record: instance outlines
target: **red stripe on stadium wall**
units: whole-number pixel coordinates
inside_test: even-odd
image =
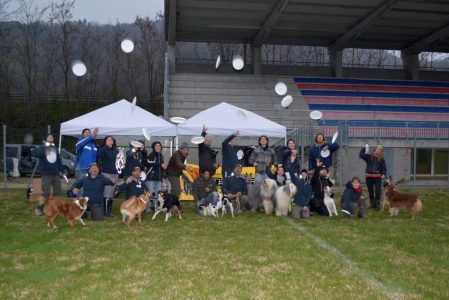
[[[327,119],[334,120],[373,120],[396,121],[421,121],[444,122],[448,122],[449,118],[448,114],[428,113],[412,113],[404,112],[406,113],[396,112],[375,112],[353,111],[322,111],[323,115],[323,120]]]
[[[355,105],[359,104],[378,105],[410,106],[420,106],[445,107],[449,106],[449,100],[439,99],[403,99],[381,98],[359,97],[332,97],[310,96],[304,96],[304,99],[307,104],[348,104]]]
[[[311,83],[298,83],[297,85],[299,89],[306,90],[323,90],[346,91],[366,91],[389,92],[404,92],[431,93],[449,93],[449,88],[439,87],[419,87],[397,86],[380,85],[348,84],[325,84],[319,83],[315,84]]]
[[[352,126],[348,128],[348,138],[355,138],[360,137],[377,139],[378,138],[394,138],[411,139],[416,135],[417,138],[433,139],[438,138],[445,138],[449,136],[449,128],[421,128],[399,127],[374,127]],[[338,128],[337,126],[321,126],[321,132],[327,137],[331,137]],[[337,144],[339,141],[337,138]]]

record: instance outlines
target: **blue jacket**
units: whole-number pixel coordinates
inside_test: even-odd
[[[298,158],[296,158],[292,163],[290,159],[291,153],[292,152],[290,148],[286,147],[283,151],[283,153],[282,164],[285,172],[289,172],[292,177],[295,173],[298,174],[300,173],[300,164]]]
[[[247,195],[248,193],[246,181],[246,179],[240,176],[229,176],[224,179],[222,187],[223,193],[226,196],[229,192],[230,193],[234,195],[238,193],[239,191],[243,195]]]
[[[118,172],[115,165],[118,152],[117,148],[111,148],[106,145],[99,149],[97,153],[98,161],[100,165],[100,169],[102,173],[113,174],[118,174]]]
[[[332,161],[333,153],[337,150],[339,149],[339,145],[336,143],[330,144],[324,143],[324,144],[312,146],[309,153],[309,163],[308,168],[309,170],[313,170],[317,167],[316,163],[316,159],[320,159],[323,164],[326,168],[330,168],[332,165]],[[325,158],[321,156],[320,151],[327,145],[330,152],[329,156]]]
[[[125,196],[127,200],[128,199],[134,196],[139,196],[143,194],[144,192],[148,190],[144,182],[140,180],[139,181],[138,183],[134,181],[133,180],[130,184],[125,183],[119,186],[119,191],[124,192],[125,192]]]
[[[87,170],[91,164],[97,162],[97,148],[95,144],[92,136],[88,136],[84,138],[81,136],[78,140],[76,144],[76,148],[77,158],[75,164],[77,166],[82,170]]]
[[[88,176],[84,177],[74,184],[77,189],[84,188],[83,196],[89,197],[88,207],[95,206],[103,204],[103,195],[104,187],[108,185],[114,185],[114,183],[103,175],[99,175],[95,178]]]
[[[45,149],[47,148],[46,146],[42,146],[36,149],[36,154],[39,159],[39,164],[40,172],[42,176],[52,176],[59,175],[60,172],[63,172],[63,167],[60,154],[58,150],[53,146],[49,146],[48,148],[52,148],[56,153],[57,157],[56,162],[52,163],[48,162],[47,158],[46,157]]]
[[[352,214],[354,213],[354,207],[353,203],[357,203],[362,194],[362,189],[358,192],[354,191],[352,187],[351,181],[346,182],[346,187],[342,195],[341,202],[342,200],[342,208],[346,210]]]
[[[297,191],[294,201],[295,204],[301,206],[308,206],[310,200],[312,196],[312,187],[309,181],[307,181],[303,179],[298,179],[296,176],[292,175],[291,177],[292,183],[296,185]]]
[[[228,143],[237,136],[231,135],[225,139],[222,143],[222,174],[224,179],[225,177],[226,172],[228,177],[233,172],[234,168],[239,161],[237,155],[237,154],[233,146]]]

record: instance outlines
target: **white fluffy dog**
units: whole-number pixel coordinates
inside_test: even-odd
[[[262,182],[260,191],[261,195],[263,198],[263,204],[264,210],[267,215],[271,215],[273,212],[273,197],[277,187],[276,181],[272,179],[268,178]]]
[[[332,216],[333,214],[336,216],[338,215],[334,200],[330,195],[331,195],[332,191],[330,187],[328,186],[326,186],[324,190],[324,203],[327,208],[329,212],[329,216]]]
[[[275,212],[276,216],[287,216],[291,202],[292,198],[294,197],[297,192],[297,190],[296,186],[292,183],[289,183],[284,186],[278,187],[275,193],[276,203],[276,207]]]

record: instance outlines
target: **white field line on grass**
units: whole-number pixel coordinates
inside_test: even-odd
[[[353,272],[359,274],[370,286],[379,291],[387,297],[395,300],[404,299],[403,293],[399,290],[396,290],[385,285],[379,281],[374,278],[370,273],[358,267],[356,263],[350,260],[350,259],[335,248],[331,246],[322,239],[315,235],[311,233],[308,229],[289,218],[285,218],[289,224],[317,244],[317,245],[326,250],[340,260],[343,264],[345,266]]]

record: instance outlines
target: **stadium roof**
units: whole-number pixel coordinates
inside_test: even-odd
[[[335,50],[347,48],[388,49],[403,50],[407,54],[413,54],[425,51],[434,52],[449,52],[449,0],[422,1],[418,0],[259,0],[255,1],[243,0],[165,0],[165,18],[166,40],[172,45],[176,42],[245,42],[258,46],[265,44],[323,46]]]

